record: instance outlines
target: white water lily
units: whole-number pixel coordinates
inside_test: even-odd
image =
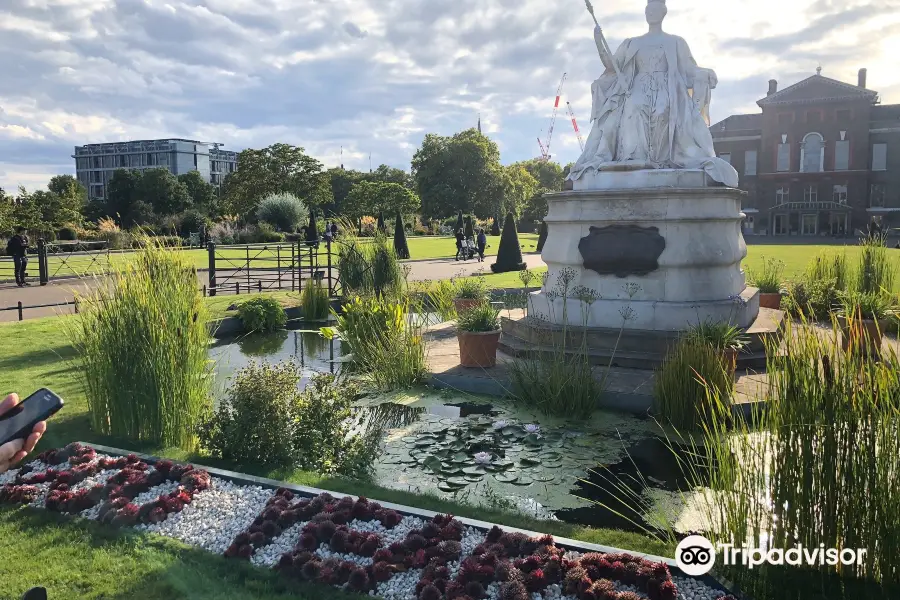
[[[523,427],[527,433],[539,433],[540,431],[540,426],[537,424],[527,424]]]
[[[498,430],[500,430],[508,426],[508,422],[504,420],[499,420],[493,423],[493,429]]]
[[[492,455],[487,452],[479,452],[474,455],[474,459],[476,464],[490,464],[492,460]]]

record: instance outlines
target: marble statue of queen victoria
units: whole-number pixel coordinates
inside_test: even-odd
[[[698,67],[685,40],[662,31],[661,25],[667,13],[666,0],[649,0],[645,10],[649,31],[641,36],[624,40],[615,54],[611,56],[599,24],[594,31],[595,42],[606,70],[592,85],[592,128],[583,153],[572,169],[568,179],[575,181],[587,172],[611,170],[664,169],[702,169],[715,181],[730,187],[738,187],[738,174],[729,163],[715,156],[712,138],[708,128],[708,109],[711,91],[718,82],[713,70]]]

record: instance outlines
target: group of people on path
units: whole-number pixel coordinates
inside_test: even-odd
[[[475,257],[477,252],[478,261],[483,262],[485,254],[487,239],[483,229],[479,229],[475,240],[470,237],[466,237],[463,229],[459,229],[456,233],[456,246],[457,250],[455,258],[458,262],[461,258],[464,261]]]

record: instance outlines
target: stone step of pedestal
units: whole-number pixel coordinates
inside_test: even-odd
[[[664,353],[643,352],[611,348],[599,349],[588,347],[586,354],[591,365],[600,366],[609,366],[628,369],[655,369],[661,366],[666,358]],[[565,356],[576,356],[582,353],[580,345],[571,345],[566,349],[561,346],[550,346],[531,343],[505,333],[501,338],[499,348],[505,353],[514,357],[521,358],[530,355],[553,356],[565,351]],[[742,369],[763,370],[766,366],[766,354],[764,350],[760,352],[743,352],[738,355],[737,368]]]
[[[668,351],[679,339],[680,334],[676,332],[661,332],[621,329],[563,327],[528,318],[513,319],[502,318],[502,342],[511,354],[530,350],[551,351],[565,347],[574,348],[585,346],[589,349],[589,355],[596,358],[596,364],[609,364],[609,358],[615,353],[617,365],[627,368],[649,368],[648,364],[661,365]],[[749,342],[739,357],[739,367],[760,369],[765,367],[765,343],[776,343],[782,335],[785,312],[762,308],[756,320],[745,332]],[[521,342],[520,348],[515,341]]]

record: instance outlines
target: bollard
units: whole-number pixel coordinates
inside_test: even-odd
[[[258,292],[262,293],[262,281],[260,280],[257,281],[258,285]]]
[[[23,304],[20,300],[17,304],[19,321],[23,321]]]
[[[238,282],[235,283],[236,291],[236,295],[240,295],[240,283]]]

